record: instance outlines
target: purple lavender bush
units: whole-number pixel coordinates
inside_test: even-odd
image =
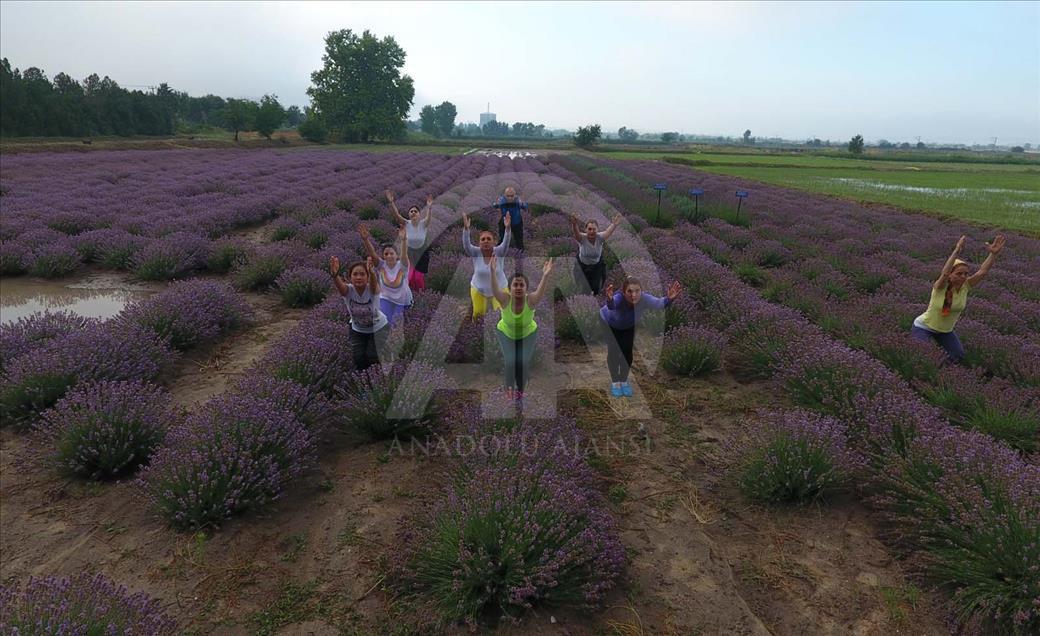
[[[348,377],[338,391],[339,397],[337,420],[340,427],[346,432],[368,440],[376,440],[415,435],[431,427],[438,417],[437,403],[432,398],[437,391],[448,386],[447,376],[442,369],[419,362],[399,363],[384,371],[380,365],[374,365],[363,371],[357,371]]]
[[[155,333],[139,326],[103,323],[95,324],[51,340],[41,347],[17,358],[6,367],[0,391],[0,422],[20,427],[30,424],[40,412],[54,405],[69,389],[79,382],[91,380],[154,380],[175,355]]]
[[[69,275],[75,271],[80,265],[79,255],[67,239],[43,245],[33,249],[28,269],[29,275],[45,278],[57,278]]]
[[[86,634],[137,634],[153,636],[174,636],[180,633],[177,623],[163,612],[161,604],[144,593],[133,593],[102,574],[91,576],[84,573],[70,578],[53,576],[38,578],[31,577],[25,586],[0,584],[0,634]]]
[[[598,298],[585,294],[572,297],[556,302],[556,312],[559,317],[556,323],[556,333],[560,338],[578,342],[593,343],[602,340],[604,329],[600,313],[601,304]]]
[[[959,621],[981,633],[1036,634],[1040,626],[1040,465],[1028,462],[1004,445],[995,444],[984,435],[948,427],[936,427],[916,435],[903,454],[892,455],[884,470],[874,476],[880,491],[873,503],[901,528],[903,537],[923,547],[928,572],[939,585],[949,590]]]
[[[691,377],[712,372],[721,366],[722,356],[726,343],[726,336],[709,327],[680,326],[666,332],[661,353],[661,364],[667,371],[680,376]]]
[[[324,432],[330,425],[334,412],[334,405],[323,395],[312,392],[293,381],[274,378],[258,372],[254,369],[237,382],[231,393],[252,398],[268,400],[280,408],[289,412],[317,436]]]
[[[310,307],[323,301],[331,289],[332,283],[329,273],[319,269],[303,267],[296,267],[284,271],[275,281],[274,286],[280,293],[283,303],[289,307]]]
[[[271,346],[258,363],[259,371],[274,378],[293,381],[313,393],[320,393],[332,399],[335,395],[335,391],[353,370],[352,349],[349,324],[322,320],[305,320]]]
[[[516,622],[524,612],[536,606],[590,608],[600,604],[619,576],[626,558],[614,518],[607,512],[601,496],[572,474],[570,467],[576,457],[561,460],[544,445],[529,453],[524,445],[503,443],[492,456],[473,455],[456,474],[443,498],[401,532],[403,548],[394,574],[402,592],[430,610],[440,624],[467,622],[474,629],[480,620],[510,618]]]
[[[293,241],[286,241],[264,246],[251,255],[246,261],[237,263],[232,273],[236,286],[242,289],[255,291],[265,289],[271,286],[284,271],[302,259],[309,252],[306,247]]]
[[[839,420],[799,410],[781,412],[767,412],[759,415],[760,424],[753,430],[753,437],[741,450],[739,484],[746,497],[762,502],[787,503],[811,501],[850,485],[853,479],[865,466],[864,458],[847,444],[845,427]]]
[[[212,242],[206,260],[206,270],[224,275],[237,265],[248,260],[249,247],[244,241],[230,238],[222,238]]]
[[[166,445],[155,454],[152,461],[141,473],[140,484],[156,513],[173,527],[187,529],[218,525],[232,515],[261,508],[278,498],[292,479],[310,467],[315,458],[315,438],[303,423],[273,401],[248,396],[224,395],[212,400],[180,426],[169,431]]]
[[[12,323],[0,324],[0,371],[9,362],[19,356],[39,348],[53,339],[84,328],[98,321],[66,311],[42,311],[23,317]]]
[[[32,260],[32,254],[30,248],[23,244],[13,241],[2,241],[0,244],[0,275],[17,275],[26,273]]]
[[[134,471],[149,460],[153,452],[162,442],[171,417],[169,412],[170,400],[168,394],[157,386],[142,381],[98,381],[79,384],[63,396],[53,408],[44,412],[34,428],[47,448],[45,455],[59,470],[76,476],[97,480],[118,478]]]
[[[174,232],[146,245],[133,256],[133,271],[142,280],[169,280],[183,276],[203,267],[209,252],[209,240],[202,236],[186,232]]]
[[[139,325],[152,331],[165,340],[175,349],[183,351],[214,340],[227,333],[249,324],[254,316],[249,304],[228,285],[213,281],[197,280],[176,281],[161,292],[147,299],[135,302],[124,309],[117,320]]]

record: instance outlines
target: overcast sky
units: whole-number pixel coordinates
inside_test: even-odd
[[[63,71],[80,80],[95,71],[129,87],[166,83],[189,94],[255,98],[275,92],[283,104],[306,104],[310,72],[320,67],[326,32],[343,28],[394,36],[407,53],[405,71],[415,79],[414,118],[423,105],[449,100],[458,106],[459,121],[476,121],[488,102],[500,121],[528,121],[569,128],[595,121],[611,132],[623,125],[643,131],[667,131],[738,136],[748,127],[755,135],[844,140],[859,132],[869,140],[982,143],[1040,143],[1040,3],[662,3],[658,4],[298,3],[166,3],[4,2],[0,2],[0,54],[18,68],[38,66],[51,76]]]

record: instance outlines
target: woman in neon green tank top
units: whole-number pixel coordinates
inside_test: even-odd
[[[534,320],[534,307],[542,298],[547,288],[546,284],[553,269],[552,257],[543,265],[543,277],[534,291],[528,293],[528,278],[522,273],[515,273],[509,281],[508,292],[493,285],[495,297],[501,305],[501,316],[497,326],[497,335],[502,350],[504,370],[504,381],[506,392],[511,398],[522,399],[528,377],[537,339],[537,324]],[[497,258],[492,256],[488,263],[491,271],[491,277],[494,281],[497,274]]]
[[[966,241],[966,236],[962,236],[947,260],[939,277],[933,285],[928,306],[925,312],[916,318],[911,329],[911,337],[917,340],[926,341],[933,340],[943,348],[951,362],[960,363],[965,354],[962,344],[954,331],[955,326],[965,307],[969,291],[983,280],[1004,245],[1005,239],[1004,235],[997,235],[992,243],[986,243],[986,248],[989,253],[985,261],[976,273],[969,274],[970,266],[959,257]]]

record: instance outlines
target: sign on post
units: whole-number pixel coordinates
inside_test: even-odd
[[[700,188],[695,188],[690,190],[689,189],[689,194],[694,197],[695,203],[695,218],[699,219],[699,198],[704,194],[704,190]]]
[[[742,201],[747,198],[749,193],[743,190],[738,190],[734,193],[738,199],[738,207],[736,213],[737,219],[739,219],[739,215],[741,207]]]
[[[661,199],[663,191],[667,190],[667,183],[657,183],[653,185],[653,189],[657,192],[658,196],[657,215],[657,222],[659,223],[660,219],[661,207]]]

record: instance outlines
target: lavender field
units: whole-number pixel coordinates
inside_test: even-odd
[[[0,633],[33,633],[23,617],[44,615],[49,630],[95,607],[93,622],[139,633],[551,633],[1036,633],[1040,624],[1040,240],[1014,235],[957,328],[969,353],[963,365],[946,364],[938,349],[909,339],[910,323],[926,306],[928,290],[958,235],[969,236],[968,260],[979,263],[993,231],[748,182],[659,162],[598,160],[568,155],[185,150],[0,155],[0,284],[46,280],[88,287],[104,278],[137,290],[122,309],[106,319],[49,310],[0,324],[0,560]],[[509,251],[509,263],[538,279],[545,258],[576,254],[568,214],[606,226],[617,211],[624,219],[604,251],[611,282],[635,274],[655,296],[677,279],[684,294],[640,329],[633,400],[611,400],[598,314],[606,298],[582,294],[568,271],[557,271],[553,301],[539,306],[533,387],[519,410],[502,394],[493,319],[469,318],[469,262],[460,243],[462,216],[495,230],[493,202],[509,185],[530,204],[525,252]],[[391,338],[394,362],[362,371],[354,369],[347,310],[329,282],[328,259],[355,261],[363,255],[359,223],[381,243],[397,236],[383,192],[392,190],[402,211],[433,196],[429,275]],[[669,184],[660,212],[651,183]],[[733,192],[750,192],[737,214]],[[686,191],[706,190],[696,208]]]

